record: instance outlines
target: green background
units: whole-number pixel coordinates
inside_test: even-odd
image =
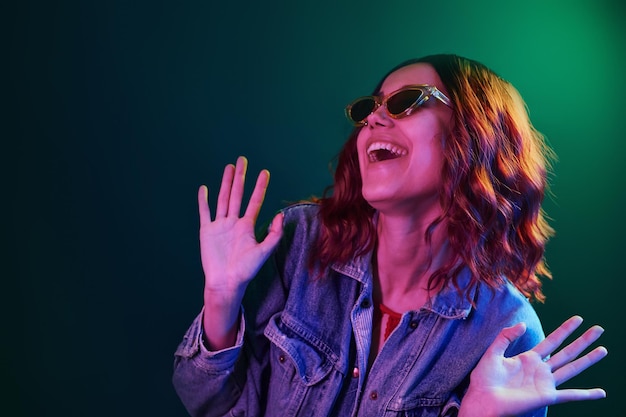
[[[382,74],[404,59],[442,52],[456,53],[481,61],[512,82],[526,99],[533,122],[560,155],[551,178],[553,195],[544,204],[558,235],[548,245],[547,258],[555,278],[546,284],[547,303],[536,307],[547,332],[574,313],[584,315],[587,324],[600,323],[608,330],[601,340],[611,351],[605,360],[571,382],[568,386],[603,386],[609,392],[606,400],[552,407],[550,416],[626,415],[618,397],[625,390],[620,306],[624,306],[624,281],[621,267],[625,178],[622,172],[626,121],[624,107],[626,48],[625,7],[622,1],[574,0],[512,2],[444,0],[230,2],[100,1],[31,1],[2,6],[2,108],[3,264],[1,368],[3,383],[0,414],[14,416],[185,416],[170,383],[173,351],[201,305],[202,277],[197,240],[196,189],[203,182],[216,192],[223,167],[241,154],[249,156],[251,176],[266,167],[273,173],[262,221],[288,202],[320,194],[331,181],[328,166],[350,129],[342,114],[344,105],[356,96],[369,93]]]

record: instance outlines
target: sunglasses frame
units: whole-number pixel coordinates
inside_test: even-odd
[[[447,106],[452,108],[450,99],[435,86],[424,84],[416,84],[414,85],[408,85],[396,90],[385,96],[362,96],[352,101],[345,109],[345,114],[349,121],[356,126],[363,126],[367,125],[367,117],[378,110],[382,106],[390,117],[394,119],[400,119],[409,116],[418,108],[430,99],[430,97],[434,97],[439,100]],[[387,109],[387,101],[398,93],[411,90],[418,90],[422,92],[422,96],[406,109],[402,112],[398,114],[393,114]],[[368,99],[374,101],[374,108],[369,114],[360,121],[355,121],[351,116],[351,110],[353,106],[362,101]]]

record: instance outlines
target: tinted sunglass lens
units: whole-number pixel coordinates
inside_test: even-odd
[[[352,104],[350,111],[350,116],[354,122],[361,122],[367,118],[371,114],[375,107],[375,101],[369,98],[365,98],[358,101]]]
[[[390,97],[387,102],[387,108],[390,113],[394,115],[399,115],[405,111],[415,103],[421,98],[423,94],[421,90],[405,90],[397,93]]]

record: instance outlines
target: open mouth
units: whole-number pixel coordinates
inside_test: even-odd
[[[389,160],[398,158],[405,155],[409,152],[405,149],[393,144],[384,142],[374,142],[368,147],[367,152],[370,162],[376,162]]]

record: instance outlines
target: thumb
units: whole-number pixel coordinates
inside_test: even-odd
[[[526,324],[522,322],[513,326],[504,328],[501,331],[491,344],[487,351],[492,355],[500,356],[504,356],[505,351],[510,345],[512,343],[525,333],[526,329]]]
[[[267,253],[271,252],[278,243],[279,242],[283,232],[283,224],[284,214],[281,212],[275,216],[270,225],[268,234],[260,245],[263,249],[263,252],[267,254]]]

